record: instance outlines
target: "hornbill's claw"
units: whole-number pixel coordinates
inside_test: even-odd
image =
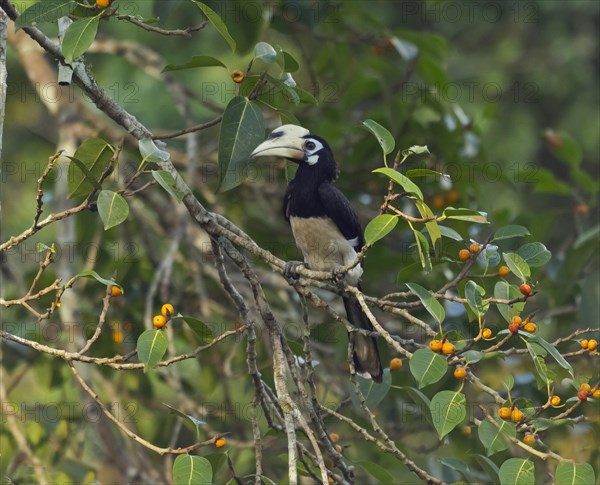
[[[331,278],[334,283],[338,284],[342,282],[345,276],[345,272],[343,270],[342,272],[343,266],[335,266],[331,271]]]
[[[302,267],[306,267],[306,263],[299,261],[289,261],[285,263],[283,275],[287,281],[291,284],[297,283],[299,276],[296,268]]]

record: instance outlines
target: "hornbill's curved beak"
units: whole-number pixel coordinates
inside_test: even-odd
[[[266,156],[274,156],[281,157],[295,161],[303,160],[305,156],[304,149],[304,145],[305,141],[303,137],[311,133],[307,129],[297,125],[288,124],[275,129],[269,136],[267,140],[262,143],[251,152],[251,157]]]

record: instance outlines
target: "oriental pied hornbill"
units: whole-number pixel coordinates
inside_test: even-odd
[[[291,226],[296,243],[303,255],[309,269],[321,271],[333,271],[354,261],[364,242],[362,230],[355,211],[346,197],[333,184],[337,176],[337,166],[331,149],[323,138],[310,134],[309,130],[299,126],[288,124],[275,129],[266,140],[253,151],[251,156],[273,156],[282,157],[299,164],[295,177],[289,184],[284,199],[284,216]],[[353,358],[356,371],[360,374],[372,377],[374,381],[381,383],[383,372],[375,338],[352,332],[354,350]],[[345,294],[343,298],[348,320],[356,327],[372,331],[373,327],[355,297]],[[357,287],[363,270],[359,264],[345,274],[345,282]],[[288,265],[285,269],[293,271],[293,266]]]

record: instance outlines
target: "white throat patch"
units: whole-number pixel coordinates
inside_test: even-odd
[[[319,155],[317,153],[323,148],[323,144],[319,141],[312,138],[308,138],[305,143],[304,149],[306,156],[306,163],[309,165],[313,165],[317,163],[319,159]]]

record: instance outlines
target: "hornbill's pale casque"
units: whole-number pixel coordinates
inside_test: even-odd
[[[299,164],[295,177],[288,185],[284,199],[284,216],[291,226],[296,243],[303,254],[306,265],[312,270],[323,271],[334,271],[353,262],[365,242],[357,214],[348,200],[333,184],[337,176],[337,166],[331,149],[323,138],[310,134],[309,130],[299,126],[287,124],[273,130],[269,137],[252,152],[252,157],[265,156],[283,157]],[[372,377],[374,381],[381,382],[383,373],[376,338],[352,332],[354,351],[353,360],[357,373]],[[343,300],[349,322],[356,327],[373,331],[373,326],[361,308],[357,299],[350,295],[344,295]],[[358,287],[363,270],[360,264],[347,272],[344,277],[346,283]]]

